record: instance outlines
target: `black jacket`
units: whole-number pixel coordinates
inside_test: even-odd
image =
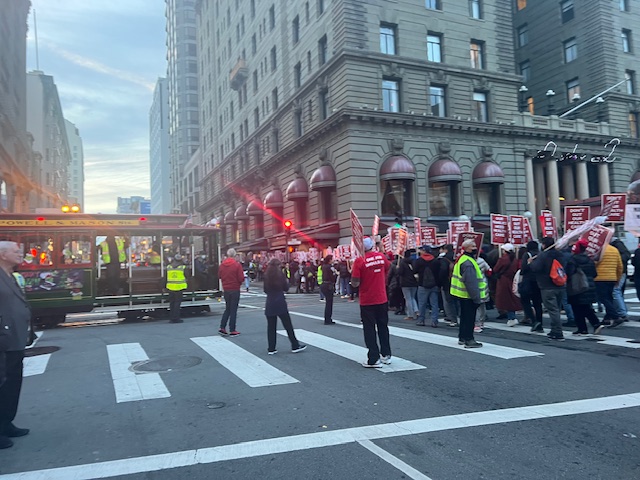
[[[528,262],[528,259],[535,257],[541,253],[537,250],[529,252],[523,256],[521,263],[521,271],[522,281],[520,285],[519,290],[521,295],[534,295],[539,289],[538,284],[536,280],[536,274],[531,270],[531,266]]]
[[[597,300],[595,283],[594,279],[597,275],[597,272],[595,264],[585,253],[572,255],[566,266],[566,271],[568,278],[575,274],[579,267],[585,274],[589,284],[589,290],[577,295],[568,297],[569,303],[574,304],[592,304]]]
[[[403,258],[400,262],[398,269],[398,274],[400,282],[400,287],[418,287],[418,281],[414,275],[415,271],[412,264],[412,260],[409,258]]]
[[[431,285],[433,286],[427,288],[432,288],[437,285],[438,273],[438,266],[439,262],[430,253],[425,255],[421,255],[415,262],[414,268],[416,273],[418,274],[418,285],[421,286],[426,287],[424,284],[424,279],[425,269],[429,268],[433,276],[436,281],[436,285]]]
[[[538,286],[541,290],[546,289],[559,289],[566,288],[563,286],[558,286],[554,284],[550,276],[551,266],[554,260],[558,260],[563,266],[565,266],[562,252],[554,248],[542,252],[529,264],[532,272],[535,274]]]

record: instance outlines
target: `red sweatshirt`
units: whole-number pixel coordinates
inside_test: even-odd
[[[220,264],[219,271],[219,275],[222,285],[223,291],[240,291],[240,287],[244,281],[244,272],[242,267],[239,262],[232,258],[227,258]]]

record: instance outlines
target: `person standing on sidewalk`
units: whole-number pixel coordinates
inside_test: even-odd
[[[244,272],[242,266],[235,258],[237,254],[235,249],[231,248],[227,250],[227,258],[220,264],[219,271],[219,277],[222,284],[223,292],[225,303],[225,310],[222,316],[219,331],[220,335],[227,335],[236,336],[240,334],[236,329],[236,324],[237,312],[239,303],[241,286],[244,280]],[[230,332],[226,331],[227,321],[229,324]]]
[[[554,260],[557,260],[564,269],[562,253],[553,247],[555,240],[551,237],[546,237],[542,239],[542,248],[545,250],[535,257],[528,259],[531,271],[536,275],[536,280],[541,292],[541,296],[543,304],[549,315],[551,324],[551,330],[547,336],[552,340],[564,341],[560,312],[562,308],[563,301],[563,297],[566,293],[566,287],[557,285],[553,281],[551,277],[551,271]],[[535,321],[530,331],[539,332],[543,332],[542,323]]]
[[[324,259],[322,264],[318,272],[321,277],[320,291],[324,296],[325,300],[324,321],[324,325],[331,325],[335,323],[332,319],[333,304],[335,285],[335,272],[332,264],[333,260],[333,255],[327,255]]]
[[[478,253],[475,241],[470,239],[464,241],[461,245],[463,252],[455,264],[452,275],[450,291],[451,295],[458,298],[460,302],[459,344],[467,348],[475,348],[482,347],[482,343],[477,342],[474,338],[474,327],[477,308],[483,302],[488,300],[488,290],[487,283],[475,259]]]
[[[188,287],[186,275],[186,267],[182,262],[182,256],[179,254],[175,254],[170,265],[166,268],[166,288],[169,292],[170,316],[170,323],[182,323],[183,321],[180,317],[180,312],[183,293]]]
[[[368,359],[362,366],[369,368],[381,368],[383,363],[388,365],[391,361],[391,352],[388,325],[388,307],[386,289],[386,277],[390,267],[390,263],[382,253],[373,251],[374,243],[371,238],[367,237],[363,241],[365,255],[356,259],[353,266],[351,280],[353,287],[360,287],[360,310],[365,344],[368,349]],[[381,344],[378,348],[378,339]]]
[[[273,355],[277,353],[276,346],[277,335],[276,330],[278,317],[279,317],[290,341],[293,353],[297,353],[306,349],[306,345],[300,344],[297,339],[293,328],[284,293],[289,290],[289,282],[282,270],[282,264],[278,259],[274,258],[270,260],[264,275],[264,280],[263,289],[267,296],[265,304],[265,315],[267,319],[268,349],[268,354]]]

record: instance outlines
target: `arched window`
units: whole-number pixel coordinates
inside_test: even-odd
[[[239,243],[249,240],[248,229],[248,223],[249,217],[246,212],[246,206],[242,203],[235,211],[235,218],[237,221],[237,238]]]
[[[413,185],[415,181],[416,173],[413,163],[408,158],[398,155],[387,158],[382,165],[380,169],[380,180],[381,202],[380,211],[383,216],[394,216],[401,215],[406,217],[413,215]]]
[[[264,208],[259,200],[256,199],[249,202],[246,210],[246,214],[253,219],[253,223],[255,235],[255,238],[260,238],[264,237]]]
[[[295,206],[295,224],[298,229],[304,228],[308,226],[308,211],[307,209],[309,193],[307,184],[305,179],[301,177],[298,177],[291,182],[288,187],[286,193],[286,197],[288,201],[293,201]]]
[[[502,213],[502,185],[504,182],[504,174],[498,165],[489,161],[483,161],[476,166],[472,174],[474,198],[473,211],[474,216],[481,215],[489,215],[492,213]]]
[[[310,189],[313,191],[318,191],[319,197],[319,217],[320,223],[325,223],[334,221],[337,217],[336,199],[335,192],[337,184],[335,171],[331,165],[321,165],[312,175],[310,181]]]
[[[273,229],[275,234],[282,233],[284,229],[282,223],[282,219],[284,202],[282,192],[280,189],[276,188],[266,195],[264,202],[264,208],[271,213]]]
[[[462,179],[462,174],[459,165],[451,159],[439,159],[431,165],[428,172],[429,186],[428,198],[429,200],[429,217],[442,216],[451,217],[460,215],[460,183]]]

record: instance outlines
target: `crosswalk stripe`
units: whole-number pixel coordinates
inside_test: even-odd
[[[582,335],[572,335],[572,331],[563,331],[564,338],[569,340],[584,341],[596,339],[598,344],[607,345],[618,346],[635,349],[640,349],[640,344],[628,342],[634,339],[602,335],[593,336],[595,335],[584,336]],[[492,322],[485,322],[485,328],[522,333],[546,337],[546,333],[532,332],[530,331],[530,327],[525,325],[517,325],[513,327],[509,327],[504,324]]]
[[[295,329],[298,340],[329,352],[359,363],[367,360],[367,349],[363,347],[358,346],[329,337],[301,329]],[[427,367],[393,356],[391,364],[382,366],[382,368],[374,369],[384,372],[391,372],[423,369]],[[277,332],[282,335],[286,335],[286,331]]]
[[[117,403],[127,402],[170,397],[171,395],[158,373],[135,373],[130,370],[133,363],[150,360],[139,343],[127,343],[125,344],[119,344],[107,345],[107,349],[116,398]]]
[[[238,346],[233,343],[229,340],[221,337],[213,337],[196,337],[190,339],[228,370],[251,387],[259,387],[294,383],[298,383],[298,380],[279,370],[263,360]]]
[[[51,356],[51,354],[45,354],[32,357],[24,357],[24,364],[23,375],[24,377],[38,375],[43,373],[46,369]]]

